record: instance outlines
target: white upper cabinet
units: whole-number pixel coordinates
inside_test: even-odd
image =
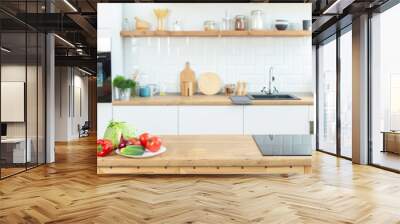
[[[243,135],[243,106],[179,106],[179,134],[183,135],[208,134],[224,134]]]
[[[244,106],[244,135],[257,134],[309,134],[310,130],[310,123],[309,106]]]
[[[113,112],[113,116],[115,121],[124,121],[135,127],[139,134],[144,132],[148,132],[152,134],[159,135],[178,135],[178,110],[177,106],[114,106]]]

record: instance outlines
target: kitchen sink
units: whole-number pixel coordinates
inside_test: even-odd
[[[300,100],[300,99],[292,95],[288,94],[249,94],[248,97],[252,100]]]

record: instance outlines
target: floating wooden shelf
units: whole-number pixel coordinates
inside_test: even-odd
[[[265,30],[261,31],[121,31],[120,35],[123,37],[300,37],[311,36],[312,33],[309,31],[301,31],[287,30],[283,31],[271,30]]]

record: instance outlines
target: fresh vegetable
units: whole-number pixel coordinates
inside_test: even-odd
[[[100,139],[98,140],[97,141],[97,156],[103,157],[105,156],[113,150],[113,145],[111,141],[106,139]]]
[[[152,152],[157,152],[161,147],[162,143],[160,138],[156,136],[152,136],[147,140],[145,148],[149,151]]]
[[[134,137],[135,138],[130,138],[127,140],[127,144],[130,145],[141,145],[141,143],[139,139]]]
[[[118,146],[119,149],[125,148],[128,144],[128,142],[129,141],[125,140],[123,136],[121,136],[119,145]]]
[[[143,147],[146,147],[147,141],[148,140],[150,136],[149,133],[144,133],[140,135],[139,138],[140,142]]]
[[[139,156],[143,154],[145,150],[143,146],[137,145],[129,145],[125,147],[126,148],[121,149],[121,154],[126,155],[128,155]]]
[[[128,139],[134,137],[135,137],[135,132],[133,128],[129,126],[126,122],[119,122],[111,121],[108,126],[106,130],[104,135],[104,139],[110,140],[113,144],[113,148],[118,148],[122,137],[124,139]]]

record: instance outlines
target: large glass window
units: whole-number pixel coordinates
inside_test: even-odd
[[[345,33],[341,35],[340,40],[340,123],[340,139],[341,145],[340,150],[341,156],[352,158],[352,34],[351,29]]]
[[[400,32],[393,27],[398,27],[398,21],[400,21],[400,5],[397,5],[392,8],[380,14],[375,15],[372,19],[372,60],[371,89],[372,93],[371,102],[371,127],[372,147],[371,160],[373,164],[397,170],[400,170],[400,65],[398,55],[400,51]]]
[[[336,92],[336,51],[336,40],[334,39],[327,43],[319,46],[318,51],[318,61],[319,65],[318,78],[318,105],[319,103],[318,110],[319,117],[318,122],[318,142],[320,150],[332,153],[336,153]]]

